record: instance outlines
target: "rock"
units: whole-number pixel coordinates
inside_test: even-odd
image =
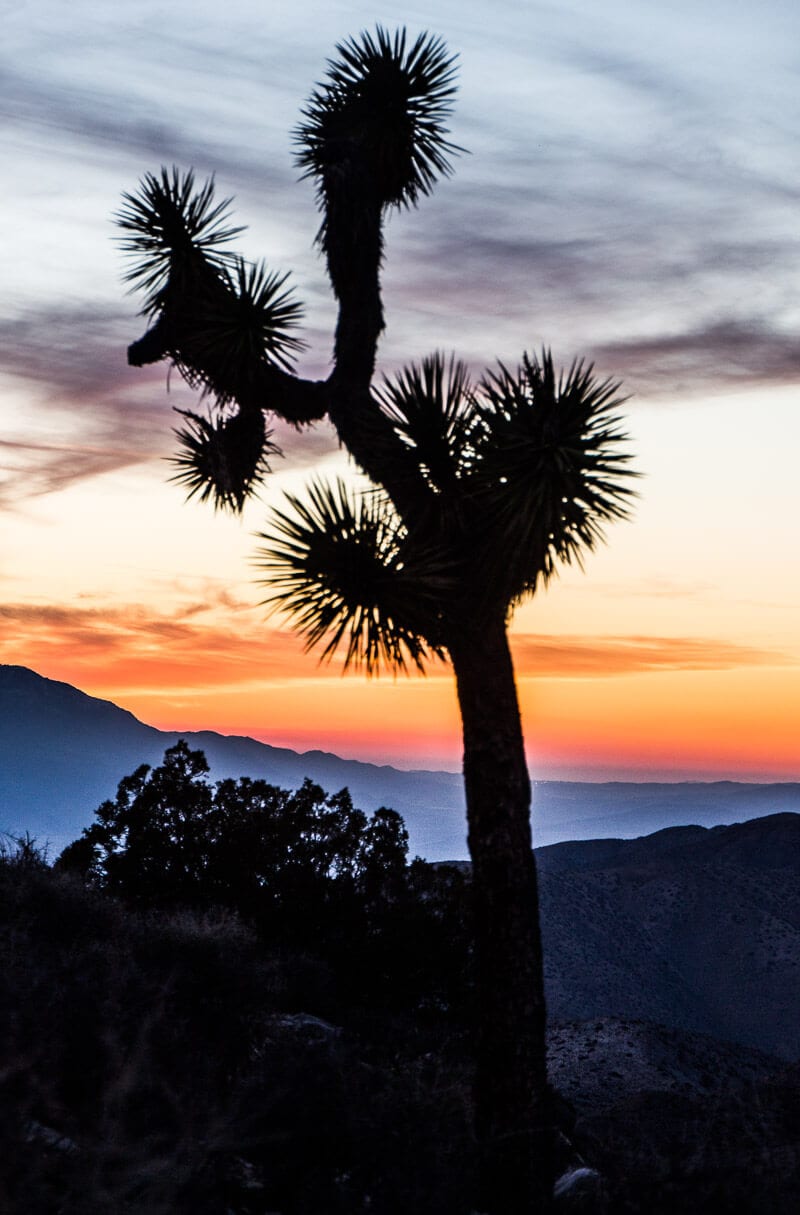
[[[606,1187],[602,1176],[594,1169],[583,1166],[569,1169],[557,1179],[554,1189],[554,1208],[556,1212],[567,1214],[604,1215],[608,1207]]]
[[[294,1014],[286,1014],[275,1019],[275,1023],[283,1028],[291,1031],[309,1041],[322,1042],[341,1037],[342,1029],[318,1017],[303,1012]]]

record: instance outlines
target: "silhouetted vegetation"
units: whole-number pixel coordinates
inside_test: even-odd
[[[530,821],[530,788],[507,626],[514,607],[601,539],[605,524],[627,516],[631,493],[617,382],[599,379],[579,360],[560,372],[546,348],[539,357],[524,353],[515,369],[499,364],[474,382],[465,364],[437,352],[374,387],[377,345],[385,324],[380,282],[385,220],[391,210],[415,207],[451,169],[451,157],[461,150],[447,138],[455,90],[455,61],[440,38],[378,29],[340,43],[325,80],[313,90],[295,132],[298,165],[315,184],[321,220],[317,236],[338,308],[331,375],[324,382],[302,379],[293,369],[301,307],[285,286],[286,277],[232,254],[227,243],[242,230],[229,224],[227,202],[216,203],[211,181],[198,188],[191,172],[148,173],[117,216],[133,261],[126,278],[142,292],[149,329],[127,352],[137,367],[168,359],[211,406],[205,415],[184,410],[176,477],[194,497],[240,512],[279,453],[268,424],[274,416],[299,427],[327,418],[371,486],[365,494],[319,481],[272,515],[260,557],[272,605],[288,613],[309,644],[367,670],[424,668],[429,660],[449,659],[456,677],[464,740],[464,773],[475,901],[477,1018],[476,1127],[485,1166],[478,1204],[493,1215],[525,1215],[550,1206],[554,1141],[546,1077],[544,989]]]
[[[4,1147],[0,1168],[1,1208],[16,1215],[107,1215],[112,1212],[256,1215],[276,1211],[306,1215],[350,1215],[358,1211],[465,1211],[463,1159],[468,1158],[469,1081],[456,1049],[430,1033],[415,1043],[409,1017],[364,1015],[357,1002],[346,1002],[325,960],[299,950],[270,950],[231,913],[138,911],[61,873],[6,863],[0,865],[0,1112]]]
[[[99,806],[93,823],[58,858],[55,868],[143,910],[224,909],[233,912],[272,948],[305,952],[329,966],[345,1002],[446,1010],[460,1022],[467,1007],[470,935],[466,878],[458,870],[407,862],[408,838],[401,816],[383,807],[368,817],[353,805],[348,789],[329,795],[308,779],[294,792],[248,777],[209,782],[206,757],[181,740],[167,751],[160,767],[142,766],[119,782],[116,798]]]
[[[309,781],[294,793],[248,778],[210,783],[204,755],[179,741],[156,768],[141,767],[120,782],[116,798],[100,805],[94,821],[50,868],[33,840],[10,841],[0,855],[0,1043],[0,1100],[6,1148],[0,1174],[3,1209],[27,1214],[89,1212],[330,1213],[468,1210],[471,1102],[463,1035],[469,1012],[468,882],[458,870],[406,863],[407,839],[401,817],[383,808],[369,818],[354,807],[346,790],[330,796]]]

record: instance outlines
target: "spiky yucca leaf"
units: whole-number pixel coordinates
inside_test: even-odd
[[[411,206],[431,190],[436,178],[452,172],[448,155],[462,150],[448,141],[445,122],[451,111],[451,100],[455,92],[455,61],[441,40],[422,32],[408,48],[404,29],[391,34],[379,25],[374,35],[367,32],[337,45],[338,60],[329,60],[329,78],[312,93],[294,137],[298,147],[297,162],[307,176],[317,176],[323,204],[332,180],[357,164],[368,172],[382,206]]]
[[[287,493],[287,510],[272,510],[270,529],[259,536],[266,543],[258,552],[257,564],[270,591],[265,603],[289,613],[310,648],[323,643],[322,659],[330,659],[340,647],[344,647],[344,666],[364,666],[369,674],[377,673],[382,665],[396,672],[406,669],[409,661],[421,671],[430,655],[443,656],[440,646],[424,634],[436,630],[438,599],[444,581],[435,561],[409,554],[406,535],[387,498],[376,491],[355,497],[340,479],[333,485],[317,480],[310,485],[305,502]]]
[[[191,387],[202,387],[214,393],[220,403],[228,403],[247,390],[249,380],[263,360],[291,372],[294,354],[306,346],[292,331],[303,314],[302,304],[294,298],[291,289],[282,290],[289,276],[268,272],[263,263],[252,265],[237,257],[231,268],[224,271],[215,290],[194,301],[187,301],[187,308],[194,307],[191,330],[181,325],[179,348],[175,352],[176,364]]]
[[[242,226],[226,226],[231,199],[215,202],[213,176],[196,190],[193,170],[182,174],[174,165],[171,171],[162,166],[160,174],[147,173],[141,181],[138,194],[123,193],[124,204],[115,217],[118,226],[130,234],[120,239],[122,250],[136,260],[124,277],[136,289],[142,289],[146,294],[145,313],[159,311],[161,294],[170,275],[182,261],[200,253],[209,268],[222,271],[232,259],[230,253],[219,248],[244,230]]]
[[[306,348],[306,343],[291,332],[302,319],[304,307],[293,295],[292,289],[282,290],[289,279],[289,273],[268,272],[264,263],[250,264],[239,258],[236,262],[232,280],[238,305],[236,321],[230,328],[232,348],[238,347],[245,356],[261,354],[269,361],[288,370],[293,370],[293,356]]]
[[[474,425],[473,392],[466,365],[452,356],[447,361],[442,353],[438,352],[422,360],[422,364],[412,364],[402,370],[393,378],[384,377],[384,382],[374,393],[402,440],[416,451],[421,467],[433,487],[441,491],[451,486],[461,472],[469,450],[470,432]]]
[[[175,432],[182,450],[171,461],[178,470],[171,479],[188,489],[188,499],[197,496],[203,503],[210,500],[215,508],[241,512],[247,499],[269,470],[267,459],[269,453],[280,454],[280,449],[270,442],[262,413],[258,410],[225,415],[220,409],[216,417],[204,417],[190,411],[177,410],[186,420],[186,425]]]
[[[550,351],[543,350],[541,359],[525,355],[515,374],[502,365],[483,379],[476,408],[480,420],[474,481],[487,515],[489,547],[503,556],[496,576],[506,585],[511,601],[535,589],[539,579],[549,580],[559,561],[582,563],[582,551],[593,549],[604,536],[604,523],[627,517],[634,492],[629,480],[638,474],[626,467],[630,457],[617,408],[623,403],[617,382],[595,378],[592,366],[575,360],[568,371],[556,372]]]

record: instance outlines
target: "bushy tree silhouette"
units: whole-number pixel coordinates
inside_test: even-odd
[[[347,788],[330,795],[308,779],[295,791],[246,777],[209,782],[206,757],[180,740],[154,769],[145,764],[120,781],[115,798],[102,802],[93,821],[58,857],[54,867],[141,910],[189,909],[202,913],[222,908],[235,910],[269,947],[318,958],[328,971],[342,1004],[387,1006],[394,1011],[421,1008],[447,1010],[460,1026],[470,1015],[471,972],[469,943],[470,905],[468,888],[457,871],[434,869],[418,860],[407,866],[408,835],[400,814],[383,807],[368,816],[354,806]]]
[[[229,904],[261,916],[286,908],[297,921],[303,916],[298,906],[328,901],[338,885],[368,902],[389,897],[394,886],[405,883],[408,836],[401,816],[381,807],[369,818],[354,806],[348,789],[329,795],[309,779],[294,792],[248,776],[211,783],[205,754],[181,740],[166,750],[162,764],[153,768],[145,763],[120,781],[115,798],[104,801],[96,810],[94,822],[58,857],[57,868],[78,873],[91,884],[136,903],[153,906]]]
[[[544,1045],[545,1014],[535,868],[530,831],[530,789],[507,627],[513,606],[600,539],[603,523],[626,516],[630,493],[616,383],[598,380],[583,362],[559,373],[548,351],[524,355],[516,369],[500,365],[473,382],[464,363],[436,354],[373,387],[377,343],[384,324],[380,287],[384,219],[389,210],[415,206],[451,168],[447,122],[455,89],[455,63],[440,40],[422,33],[414,42],[380,28],[340,44],[325,81],[314,89],[295,134],[298,164],[315,183],[322,220],[317,237],[339,307],[332,372],[325,381],[308,381],[291,371],[300,309],[280,277],[228,253],[227,203],[215,203],[211,182],[197,189],[191,173],[147,174],[138,195],[127,195],[119,218],[126,248],[136,259],[128,278],[145,292],[149,330],[128,352],[134,366],[168,358],[211,402],[206,416],[186,411],[176,478],[201,498],[238,511],[264,476],[275,451],[266,421],[272,414],[301,428],[326,416],[374,490],[355,495],[343,484],[313,483],[305,500],[290,497],[263,534],[262,567],[273,604],[289,612],[309,643],[367,670],[423,668],[430,659],[450,659],[455,674],[464,735],[464,773],[476,908],[479,1033],[476,1081],[476,1127],[484,1162],[480,1210],[499,1215],[546,1210],[552,1193],[551,1132]]]

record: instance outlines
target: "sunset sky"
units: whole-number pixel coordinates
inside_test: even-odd
[[[394,7],[305,0],[288,5],[237,0],[107,5],[96,0],[41,0],[7,8],[0,56],[4,206],[0,326],[0,662],[21,664],[116,702],[157,727],[247,733],[271,743],[414,767],[459,767],[460,746],[453,680],[443,665],[424,678],[370,680],[316,663],[279,619],[266,619],[252,558],[267,504],[317,471],[350,473],[328,429],[286,437],[286,457],[242,519],[216,515],[168,483],[174,406],[191,404],[192,394],[164,367],[127,368],[125,347],[144,331],[136,300],[125,293],[112,218],[123,192],[164,163],[215,175],[220,196],[235,195],[242,253],[291,274],[306,308],[304,374],[323,377],[329,369],[334,310],[323,264],[311,244],[318,222],[311,183],[298,181],[289,134],[336,41],[379,23],[439,33],[461,60],[451,138],[469,151],[419,210],[389,219],[384,284],[387,330],[378,353],[386,372],[435,349],[454,350],[476,370],[549,344],[560,363],[582,353],[624,384],[631,447],[643,476],[634,520],[611,529],[608,545],[516,612],[513,643],[532,772],[537,779],[800,779],[800,128],[800,15],[795,0],[607,0],[545,4],[440,0]]]

